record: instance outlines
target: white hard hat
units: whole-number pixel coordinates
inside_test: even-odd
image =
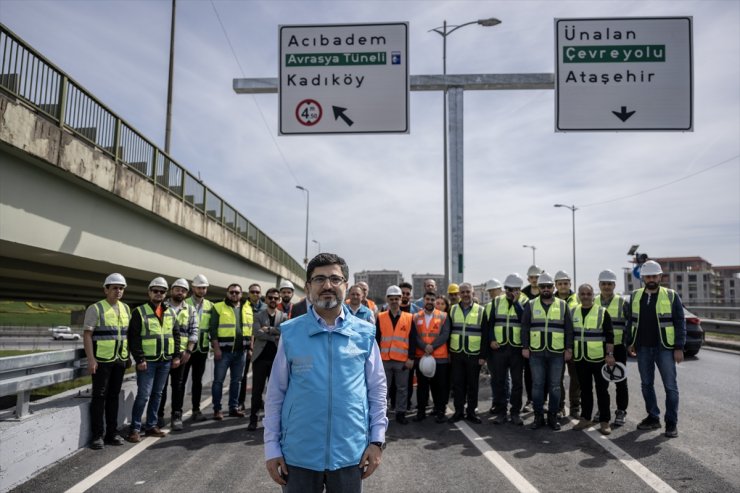
[[[543,284],[553,284],[554,282],[552,276],[547,273],[543,271],[543,272],[539,274],[537,282],[538,285]]]
[[[605,363],[602,367],[601,372],[603,378],[609,382],[619,382],[625,380],[627,377],[627,369],[625,365],[620,362],[616,362],[614,366],[610,368]]]
[[[189,285],[187,281],[183,278],[180,278],[173,282],[172,287],[181,287],[187,290],[189,290]]]
[[[512,273],[505,278],[504,285],[506,287],[517,288],[521,288],[523,284],[523,280],[518,273]]]
[[[209,283],[206,277],[202,274],[198,274],[193,278],[192,283],[193,287],[208,287]]]
[[[402,296],[402,292],[400,288],[396,285],[392,285],[387,288],[386,293],[386,297],[393,296]]]
[[[537,276],[543,272],[543,270],[539,268],[539,267],[535,265],[532,265],[528,268],[527,272],[527,276]]]
[[[125,280],[124,276],[119,273],[112,273],[106,277],[105,281],[103,286],[106,287],[110,285],[121,285],[125,287],[127,286],[126,280]]]
[[[566,280],[570,281],[572,279],[571,278],[567,272],[563,270],[560,270],[556,272],[554,279],[556,281]]]
[[[617,278],[616,274],[611,270],[607,269],[599,273],[598,280],[600,282],[611,282],[616,283],[617,279]]]
[[[486,283],[486,290],[499,289],[503,288],[501,282],[497,279],[493,278]]]
[[[162,277],[155,277],[149,284],[148,288],[150,289],[153,287],[160,287],[166,289],[164,290],[168,289],[168,284],[166,280]]]
[[[651,275],[659,275],[663,273],[662,269],[659,263],[652,260],[647,260],[642,266],[640,272],[640,276]]]
[[[433,378],[435,374],[436,370],[436,361],[434,357],[426,353],[419,361],[419,369],[424,376],[428,378]]]
[[[278,288],[280,291],[284,289],[289,289],[294,291],[295,290],[294,286],[292,282],[284,279],[280,283]]]

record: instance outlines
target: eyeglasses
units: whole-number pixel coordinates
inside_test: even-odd
[[[322,285],[328,280],[332,286],[338,286],[346,281],[345,277],[335,275],[329,276],[317,275],[310,279],[308,283],[314,283],[318,285]]]
[[[553,289],[553,285],[540,285],[538,286],[540,290],[551,290]]]
[[[228,294],[231,295],[241,295],[241,292],[239,291],[229,291]]]
[[[166,290],[160,289],[150,289],[151,292],[155,294],[165,294],[166,292]]]
[[[270,300],[274,300],[276,301],[280,299],[280,297],[278,296],[268,296],[267,299]]]

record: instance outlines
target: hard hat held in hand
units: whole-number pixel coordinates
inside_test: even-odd
[[[419,362],[419,368],[421,372],[425,377],[429,378],[433,378],[435,374],[436,370],[436,361],[434,357],[427,354],[422,357]]]
[[[611,382],[621,382],[627,378],[627,370],[626,365],[620,362],[616,362],[614,366],[610,368],[607,364],[603,365],[601,370],[602,376],[606,381]]]

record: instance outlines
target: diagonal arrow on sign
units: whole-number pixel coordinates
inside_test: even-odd
[[[626,106],[622,106],[620,112],[614,111],[612,111],[613,114],[619,118],[622,122],[626,122],[635,112],[635,110],[631,111],[628,112]]]
[[[354,122],[348,117],[347,117],[344,112],[348,109],[346,108],[336,106],[332,106],[335,120],[336,120],[340,117],[348,126],[352,126]]]

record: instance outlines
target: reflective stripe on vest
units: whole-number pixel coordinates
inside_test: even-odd
[[[217,337],[220,347],[233,347],[236,342],[236,318],[234,312],[233,307],[224,302],[220,302],[213,306],[214,310],[219,316],[219,324],[217,328]],[[247,350],[252,335],[253,321],[253,314],[252,309],[249,303],[245,303],[241,305],[241,317],[242,339],[243,348]]]
[[[198,342],[194,350],[195,352],[208,353],[210,346],[210,332],[209,328],[210,326],[211,312],[213,307],[213,303],[205,299],[203,299],[201,306],[201,311],[199,321],[199,331]],[[193,307],[196,311],[197,315],[197,309],[194,301],[192,297],[186,299],[186,303]]]
[[[582,305],[577,305],[572,313],[574,330],[574,360],[577,361],[584,359],[591,362],[600,362],[605,360],[605,338],[603,329],[604,313],[607,311],[599,305],[594,305],[584,319],[582,313]]]
[[[161,324],[152,307],[147,303],[138,307],[142,322],[141,333],[142,347],[145,357],[148,361],[155,361],[173,355],[175,351],[173,332],[175,324],[176,315],[171,308],[164,308]]]
[[[129,357],[127,335],[131,312],[129,306],[122,302],[118,301],[118,313],[105,299],[98,302],[94,305],[97,315],[97,320],[92,335],[93,346],[95,359],[100,362],[126,361]]]
[[[659,333],[661,344],[668,349],[673,349],[675,345],[675,327],[673,326],[672,311],[672,304],[675,297],[675,291],[660,286],[656,306],[656,313],[659,329]],[[631,315],[632,337],[633,345],[636,341],[637,331],[639,327],[640,300],[644,292],[644,288],[640,288],[632,294],[631,305],[632,311]]]
[[[382,360],[386,361],[391,360],[404,362],[408,360],[409,342],[410,333],[413,321],[413,316],[407,312],[401,312],[394,328],[389,311],[380,312],[378,317],[381,334],[381,340],[379,348]]]
[[[522,347],[521,336],[521,324],[513,303],[509,304],[505,295],[500,295],[494,299],[493,304],[495,308],[494,313],[495,320],[494,331],[494,340],[500,345],[510,345],[516,347]]]
[[[626,319],[624,316],[624,307],[625,299],[620,296],[615,294],[610,301],[608,305],[604,305],[600,295],[597,296],[594,301],[594,305],[604,307],[610,315],[614,333],[614,346],[624,344],[624,340],[623,338],[626,325]]]
[[[459,303],[453,306],[450,313],[451,323],[450,350],[455,353],[459,353],[463,352],[470,355],[478,355],[480,351],[482,330],[481,326],[484,309],[481,305],[474,303],[465,317],[463,311]]]
[[[553,301],[546,313],[538,295],[535,299],[529,301],[531,313],[530,338],[530,349],[533,351],[540,351],[547,349],[553,352],[561,352],[565,351],[564,333],[566,310],[568,310],[565,300],[553,297]]]
[[[180,353],[186,350],[188,345],[190,333],[189,334],[190,317],[196,315],[194,312],[194,308],[185,303],[179,308],[170,307],[175,312],[179,327],[180,339]]]
[[[445,321],[447,314],[436,309],[433,310],[429,327],[426,326],[426,316],[424,310],[413,315],[413,323],[415,324],[418,336],[426,344],[432,344],[438,336]],[[435,348],[431,354],[436,359],[445,359],[449,357],[447,344],[441,344],[439,347]],[[420,358],[425,355],[424,347],[420,348],[416,348],[416,357]]]

